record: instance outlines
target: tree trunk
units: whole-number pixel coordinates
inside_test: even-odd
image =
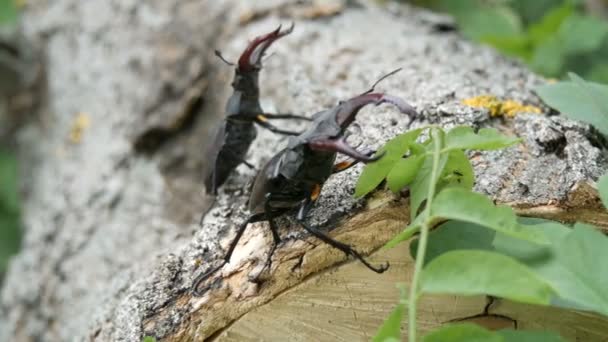
[[[2,293],[0,336],[1,341],[69,340],[140,341],[145,334],[176,341],[200,340],[213,336],[241,317],[222,335],[223,340],[253,338],[304,340],[314,331],[317,340],[368,339],[396,302],[396,292],[380,292],[408,279],[407,245],[394,253],[371,256],[375,263],[389,258],[396,263],[386,275],[378,276],[351,262],[335,273],[321,272],[344,263],[346,256],[309,236],[287,220],[281,220],[283,242],[274,254],[271,271],[259,283],[252,280],[262,267],[271,239],[265,223],[250,225],[230,263],[209,281],[214,285],[200,298],[190,294],[193,278],[218,264],[237,225],[244,219],[247,189],[255,172],[240,166],[213,202],[202,193],[202,169],[208,158],[202,153],[223,110],[230,88],[232,69],[213,57],[213,49],[220,49],[228,59],[235,59],[250,38],[294,20],[295,32],[275,44],[262,72],[261,85],[264,110],[310,115],[365,90],[382,74],[401,66],[404,70],[380,84],[378,88],[408,100],[423,114],[413,127],[431,123],[446,126],[494,127],[523,138],[523,144],[504,150],[472,155],[477,176],[476,189],[528,215],[568,221],[580,220],[608,228],[608,216],[598,200],[593,183],[606,168],[604,142],[589,126],[546,114],[522,114],[512,118],[491,118],[486,110],[462,105],[463,99],[486,94],[543,107],[531,88],[545,81],[487,47],[476,46],[455,33],[437,29],[446,18],[406,6],[391,4],[381,8],[369,3],[271,0],[245,6],[236,1],[100,1],[61,0],[27,3],[23,20],[23,32],[44,50],[46,81],[38,114],[19,132],[25,234],[22,252],[12,262]],[[332,236],[369,255],[408,224],[407,201],[380,190],[365,200],[353,200],[352,193],[361,166],[329,178],[310,220],[330,230]],[[364,146],[375,148],[406,129],[409,119],[388,106],[364,109],[356,119],[362,131],[354,137]],[[285,138],[261,130],[246,160],[259,167],[284,145]],[[423,330],[448,320],[481,312],[484,299],[459,299],[459,309],[427,319]],[[336,314],[327,308],[331,293],[336,293]],[[286,310],[291,303],[307,303],[287,316]],[[518,320],[534,320],[520,306]],[[285,121],[284,128],[300,130],[305,126]],[[364,300],[375,310],[362,314],[367,306],[352,303]],[[332,274],[349,276],[333,283]],[[198,218],[210,207],[201,227]],[[451,297],[437,306],[454,305]],[[310,307],[318,300],[326,309]],[[600,326],[599,318],[585,320]],[[556,322],[544,326],[567,327]],[[352,293],[347,284],[358,284]]]

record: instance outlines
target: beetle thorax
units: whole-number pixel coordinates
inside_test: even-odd
[[[279,166],[278,173],[287,179],[294,180],[299,180],[311,184],[323,184],[331,174],[333,165],[336,158],[336,153],[332,152],[314,151],[304,144],[300,144],[285,151]]]

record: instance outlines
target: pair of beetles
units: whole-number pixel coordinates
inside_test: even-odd
[[[418,115],[415,109],[400,98],[373,91],[379,81],[395,73],[398,69],[380,78],[368,91],[340,103],[336,107],[316,113],[310,118],[289,114],[266,114],[260,106],[258,79],[265,51],[277,40],[292,32],[294,25],[282,31],[280,26],[272,32],[257,37],[251,41],[238,60],[232,85],[234,91],[226,104],[226,116],[220,124],[214,141],[208,154],[212,158],[205,171],[205,183],[206,191],[215,195],[232,171],[242,163],[249,165],[245,160],[246,153],[257,134],[255,124],[279,134],[290,135],[287,147],[272,157],[258,173],[254,181],[248,204],[251,215],[238,229],[220,265],[198,276],[193,283],[193,292],[200,295],[199,284],[228,263],[237,244],[248,224],[268,220],[273,239],[273,245],[268,255],[265,267],[269,267],[271,257],[280,240],[275,219],[286,212],[296,210],[296,220],[304,229],[324,242],[359,260],[367,267],[377,273],[383,273],[389,265],[372,266],[350,246],[333,239],[317,228],[306,223],[305,218],[319,195],[323,184],[332,174],[345,170],[358,162],[373,162],[382,156],[372,157],[373,152],[363,153],[346,143],[345,132],[361,108],[369,104],[392,103],[403,113],[410,115],[412,119]],[[274,119],[289,119],[312,120],[310,127],[301,133],[282,130],[269,122]],[[342,153],[353,160],[335,164],[337,153]],[[233,66],[220,53],[216,50],[216,55],[226,63]]]

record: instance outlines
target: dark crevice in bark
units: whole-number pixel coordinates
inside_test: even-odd
[[[193,126],[204,104],[204,97],[202,93],[193,100],[180,120],[170,127],[153,127],[148,130],[135,139],[134,145],[136,152],[143,154],[149,155],[154,153],[164,145],[164,144],[178,135],[188,133]]]

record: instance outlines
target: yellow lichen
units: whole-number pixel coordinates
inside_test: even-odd
[[[81,142],[84,131],[90,126],[90,119],[88,115],[84,113],[79,113],[73,121],[72,126],[70,130],[69,137],[70,142],[76,144]]]
[[[504,116],[512,118],[519,113],[534,113],[539,114],[542,112],[540,108],[530,105],[525,105],[519,102],[512,100],[500,100],[496,97],[492,95],[483,95],[463,100],[462,103],[472,107],[488,109],[490,116],[494,117],[497,116]]]

